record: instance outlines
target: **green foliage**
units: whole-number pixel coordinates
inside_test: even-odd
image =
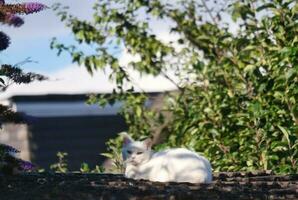
[[[123,166],[121,151],[119,147],[120,147],[122,142],[122,138],[121,137],[117,137],[117,138],[111,140],[107,142],[108,150],[107,148],[108,153],[102,153],[101,155],[105,156],[107,158],[113,160],[112,165],[109,170],[111,172],[124,172],[124,164]]]
[[[2,64],[0,68],[0,89],[1,91],[5,91],[11,84],[15,83],[19,84],[24,83],[26,84],[31,82],[35,80],[41,81],[47,79],[45,76],[38,74],[30,72],[28,73],[24,73],[19,67],[5,64]]]
[[[66,173],[70,171],[68,167],[68,161],[67,159],[68,153],[64,152],[58,152],[57,155],[58,160],[57,162],[50,165],[50,169],[57,173]],[[90,167],[87,163],[83,162],[82,164],[81,162],[81,168],[80,166],[79,172],[84,173],[100,173],[104,171],[101,166],[96,165],[94,169],[90,168]],[[75,172],[77,172],[76,170]]]
[[[96,54],[88,55],[73,46],[68,47],[53,40],[52,47],[58,49],[59,53],[67,50],[73,57],[73,61],[85,65],[90,72],[99,69],[111,68],[110,77],[117,85],[112,95],[93,96],[90,102],[97,102],[102,105],[120,100],[125,103],[121,112],[129,126],[129,133],[137,139],[150,135],[166,139],[157,141],[156,149],[182,146],[200,152],[209,158],[215,171],[231,171],[272,170],[277,173],[297,173],[298,145],[298,58],[298,5],[296,0],[259,0],[226,1],[229,5],[221,5],[204,1],[181,0],[166,2],[155,0],[135,0],[131,1],[115,0],[111,1],[101,0],[94,5],[94,18],[93,22],[81,21],[65,12],[59,11],[60,18],[66,21],[79,43],[86,43],[96,47]],[[134,69],[142,74],[161,75],[174,82],[166,72],[175,71],[180,81],[176,83],[178,91],[166,95],[162,109],[150,109],[146,104],[148,97],[145,93],[134,94],[134,86],[127,69]],[[180,38],[169,43],[160,41],[150,26],[149,19],[164,20]],[[111,49],[112,44],[119,50],[123,50],[123,46],[132,54],[140,57],[140,61],[133,61],[126,66],[120,66],[118,58]],[[227,25],[221,20],[223,16],[230,16],[239,26],[237,33],[230,33]],[[110,152],[115,153],[107,156],[119,155],[119,138],[109,142]]]
[[[100,173],[104,172],[104,169],[101,167],[97,165],[96,165],[94,169],[90,169],[89,165],[86,163],[84,161],[81,165],[80,172],[83,173]]]
[[[31,82],[35,80],[41,81],[47,79],[45,76],[38,74],[30,72],[28,73],[24,73],[19,67],[5,64],[4,64],[0,66],[0,92],[2,92],[6,90],[10,85],[15,84],[20,84],[22,83],[26,84]],[[0,129],[3,123],[25,123],[26,119],[20,114],[15,112],[8,107],[3,105],[0,105]]]
[[[64,173],[68,172],[68,168],[67,159],[68,153],[64,152],[57,152],[57,156],[58,160],[57,163],[52,164],[49,168],[55,172]]]

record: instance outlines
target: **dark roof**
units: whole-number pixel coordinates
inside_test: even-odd
[[[47,95],[17,95],[10,98],[13,102],[45,102],[52,101],[50,102],[69,101],[86,101],[88,98],[89,94],[49,94]],[[153,93],[148,93],[149,95],[154,97],[155,96],[162,93],[163,92],[151,92]]]
[[[59,101],[83,101],[88,99],[88,95],[86,94],[76,94],[72,95],[64,94],[51,94],[49,95],[20,95],[11,97],[10,99],[15,102],[25,102],[48,101],[54,101],[52,102]]]

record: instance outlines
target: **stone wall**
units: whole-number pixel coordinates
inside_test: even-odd
[[[261,173],[220,173],[214,175],[214,180],[212,184],[167,183],[161,183],[145,181],[138,181],[124,178],[122,175],[102,174],[78,174],[74,173],[68,174],[52,174],[48,173],[34,174],[28,174],[12,176],[0,176],[0,199],[3,200],[94,200],[117,200],[139,200],[158,199],[167,200],[190,200],[194,199],[211,200],[228,200],[235,199],[239,200],[246,199],[298,199],[298,175],[291,175],[281,176],[263,172]]]

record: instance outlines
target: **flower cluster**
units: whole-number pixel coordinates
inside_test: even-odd
[[[19,169],[23,171],[31,171],[35,169],[36,167],[35,165],[28,161],[25,161],[20,159],[18,160],[19,162]]]
[[[4,19],[7,24],[10,25],[17,27],[18,27],[24,24],[24,23],[23,19],[18,16],[14,14],[8,14],[4,17],[6,18]]]
[[[25,13],[28,14],[29,14],[41,11],[47,8],[48,7],[43,4],[39,3],[23,3],[25,4],[21,4],[19,5],[25,7]]]
[[[17,15],[18,14],[30,14],[38,12],[47,8],[47,6],[43,4],[34,2],[21,3],[17,4],[6,4],[4,0],[0,0],[0,23],[6,24],[12,26],[18,27],[24,24],[24,22],[22,18]],[[0,51],[1,51],[7,48],[9,44],[9,37],[5,34],[2,32],[0,32]]]
[[[11,26],[18,27],[24,24],[24,22],[22,18],[17,15],[19,14],[29,14],[33,13],[38,12],[47,8],[44,4],[38,3],[6,4],[4,0],[0,0],[0,23],[5,24]],[[33,170],[35,167],[32,163],[23,160],[16,157],[16,154],[20,152],[20,151],[10,146],[0,143],[0,173],[9,174],[14,174],[20,172]],[[17,83],[27,83],[33,80],[44,80],[44,76],[38,74],[32,73],[24,73],[20,70],[16,68],[6,64],[0,66],[0,74],[5,77],[9,78]],[[0,129],[3,122],[7,121],[12,122],[17,122],[21,121],[20,115],[12,111],[6,106],[0,105]],[[10,38],[4,32],[0,31],[0,51],[4,50],[9,47],[10,42]],[[3,91],[7,87],[4,80],[0,76],[0,91]]]
[[[0,10],[2,13],[19,14],[30,14],[38,12],[43,10],[47,8],[49,8],[45,5],[40,3],[35,2],[31,2],[15,4],[4,4],[6,3],[2,0],[0,0]]]
[[[4,14],[0,12],[0,21],[5,24],[12,26],[18,27],[24,24],[24,22],[22,18],[14,14],[9,14],[11,13]]]
[[[0,8],[1,12],[3,12],[13,14],[30,14],[38,12],[47,8],[48,7],[43,4],[39,3],[35,3],[29,2],[30,3],[14,4],[0,4]]]
[[[0,51],[1,51],[5,49],[9,46],[10,42],[10,40],[8,36],[4,33],[0,31]]]
[[[14,174],[22,172],[31,171],[33,171],[36,167],[35,165],[30,162],[26,161],[23,160],[16,157],[16,154],[20,152],[20,151],[11,146],[3,144],[0,144],[0,173],[9,174]]]

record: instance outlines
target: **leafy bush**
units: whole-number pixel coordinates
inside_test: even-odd
[[[67,160],[68,153],[59,151],[56,155],[58,159],[58,161],[57,162],[50,165],[50,169],[55,172],[58,173],[65,173],[70,172],[69,166],[68,159]],[[79,172],[84,173],[98,173],[103,172],[103,170],[100,166],[96,165],[93,170],[87,163],[83,162],[82,164],[81,162],[81,168],[80,166]],[[76,172],[78,171],[74,171],[72,172]],[[42,171],[44,171],[43,169]]]
[[[217,2],[180,0],[167,2],[157,0],[109,1],[101,0],[94,5],[94,20],[90,22],[80,20],[57,7],[62,21],[66,20],[79,43],[85,43],[96,47],[96,54],[87,54],[73,46],[68,47],[53,40],[52,47],[61,51],[68,51],[72,56],[74,62],[84,65],[91,73],[95,70],[111,68],[110,78],[118,85],[111,96],[92,96],[89,102],[103,105],[120,100],[125,103],[121,113],[129,126],[129,133],[136,138],[152,135],[156,144],[156,149],[181,146],[193,149],[209,158],[215,171],[273,170],[278,173],[298,172],[298,108],[297,104],[298,94],[298,3],[294,0],[261,0],[225,1],[228,5],[221,5]],[[144,105],[148,99],[147,93],[135,93],[135,86],[129,74],[131,68],[143,74],[162,75],[177,85],[177,92],[170,92],[165,95],[162,109],[151,109]],[[178,38],[168,43],[159,40],[152,30],[148,19],[163,20],[169,25]],[[119,58],[115,54],[115,50],[123,50],[123,45],[132,55],[139,56],[139,60],[130,62],[127,66],[120,65]],[[221,18],[232,18],[239,26],[237,33],[232,33]],[[119,139],[110,142],[110,149],[119,154]],[[169,71],[174,71],[179,78],[179,83],[170,77]]]
[[[55,163],[51,164],[50,169],[54,171],[55,172],[65,173],[68,172],[68,166],[67,159],[68,153],[64,152],[57,152],[57,156],[58,160],[57,163]]]
[[[9,4],[5,4],[5,0],[0,0],[0,23],[5,24],[11,26],[18,27],[24,24],[23,19],[16,14],[29,14],[33,13],[38,12],[46,8],[46,6],[42,4],[38,3]],[[17,65],[13,66],[9,64],[2,64],[0,67],[0,92],[5,91],[11,84],[15,83],[19,84],[24,83],[29,83],[35,80],[43,80],[47,78],[45,76],[29,72],[30,73],[24,73]],[[0,144],[0,172],[13,173],[17,170],[23,171],[32,170],[34,167],[31,163],[14,157],[12,154],[20,152],[14,148],[4,144]],[[0,130],[4,123],[12,122],[16,123],[25,122],[24,116],[20,114],[15,112],[8,107],[0,104]],[[8,48],[10,43],[10,38],[4,32],[0,31],[0,52]]]

